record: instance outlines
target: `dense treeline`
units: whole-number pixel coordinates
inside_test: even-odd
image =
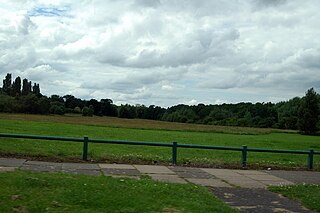
[[[40,114],[54,114],[77,113],[86,116],[113,116],[123,118],[134,118],[158,120],[174,122],[193,123],[215,125],[237,126],[290,129],[298,129],[307,134],[312,134],[317,131],[319,124],[319,110],[320,100],[319,96],[313,89],[309,89],[303,98],[296,97],[276,104],[272,103],[246,103],[213,105],[208,105],[200,104],[192,106],[182,104],[170,107],[166,109],[161,107],[152,105],[148,107],[143,105],[127,105],[116,106],[111,99],[101,99],[100,101],[93,99],[88,101],[77,98],[71,95],[60,96],[56,95],[52,95],[48,97],[41,94],[39,84],[32,84],[28,79],[24,79],[21,86],[21,78],[17,77],[12,83],[12,75],[8,73],[3,82],[3,86],[0,91],[0,112],[9,112]]]

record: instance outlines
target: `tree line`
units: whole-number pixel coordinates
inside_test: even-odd
[[[70,95],[61,96],[57,95],[52,95],[48,97],[40,93],[40,86],[35,82],[32,87],[32,82],[24,78],[21,85],[21,79],[19,76],[12,82],[12,74],[7,74],[3,81],[3,86],[0,90],[0,112],[15,113],[48,114],[55,114],[76,113],[85,116],[112,116],[122,118],[134,118],[158,120],[174,122],[232,126],[272,128],[300,130],[304,134],[312,134],[316,133],[320,126],[319,117],[320,119],[320,96],[315,92],[313,88],[309,89],[304,97],[296,97],[289,100],[280,102],[275,104],[270,102],[264,103],[244,103],[215,105],[211,105],[200,104],[192,106],[181,104],[166,108],[153,105],[148,106],[142,105],[131,105],[127,104],[118,106],[114,104],[112,100],[107,98],[99,101],[94,99],[88,100],[83,100]]]

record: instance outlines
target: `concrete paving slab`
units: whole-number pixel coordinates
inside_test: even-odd
[[[179,177],[177,176],[179,175],[167,174],[147,174],[154,180],[163,182],[174,183],[188,183],[185,180]]]
[[[110,169],[136,169],[133,165],[123,164],[98,164],[99,167],[103,169],[107,168]]]
[[[176,173],[179,177],[184,178],[190,178],[205,179],[214,178],[216,177],[198,168],[182,167],[175,167],[171,166],[173,167],[168,167],[168,168]]]
[[[260,181],[277,181],[281,182],[282,181],[286,181],[286,180],[269,174],[265,174],[263,175],[247,175],[245,176],[255,180]]]
[[[174,172],[169,169],[165,166],[161,166],[147,165],[134,165],[135,168],[139,170],[142,174],[175,174]]]
[[[101,168],[96,164],[80,163],[63,163],[62,165],[62,169],[65,170],[98,170]]]
[[[98,176],[102,175],[101,174],[101,171],[100,170],[96,170],[82,169],[76,169],[72,170],[64,170],[61,172],[69,174],[85,175]]]
[[[9,172],[16,171],[14,170],[18,167],[4,167],[0,166],[0,172]]]
[[[240,178],[235,178],[231,177],[229,178],[224,178],[223,180],[232,185],[233,185],[245,188],[265,188],[266,186],[266,185],[258,181],[244,177]]]
[[[229,182],[230,181],[235,181],[239,182],[243,181],[248,182],[252,181],[254,181],[252,182],[256,181],[248,177],[244,176],[239,177],[235,177],[229,176],[231,177],[225,176],[222,178],[218,178],[224,180],[225,180]]]
[[[241,182],[227,182],[229,183],[242,188],[265,188],[268,186],[260,182],[254,181],[255,182],[251,181],[248,182],[245,181]]]
[[[128,176],[139,176],[142,174],[136,169],[120,169],[108,168],[104,168],[106,169],[101,169],[101,170],[105,176],[121,175]]]
[[[214,187],[232,187],[232,186],[218,179],[204,179],[190,178],[186,178],[186,180],[190,182],[198,185]]]
[[[320,172],[302,171],[286,171],[278,170],[274,170],[272,171],[268,171],[267,173],[292,182],[297,183],[318,184],[320,184]]]
[[[215,169],[205,168],[200,169],[210,174],[219,178],[221,177],[222,178],[226,176],[229,177],[242,177],[242,175],[232,170],[224,169]]]
[[[42,166],[47,166],[60,167],[60,168],[62,167],[62,163],[51,162],[35,161],[27,161],[23,164],[25,165],[29,165]]]
[[[261,171],[251,170],[231,170],[234,172],[244,175],[265,175],[266,173]]]
[[[20,167],[21,170],[31,171],[40,172],[60,172],[61,170],[61,164],[60,166],[50,165],[44,165],[46,164],[38,165],[29,164],[25,164]]]
[[[26,159],[22,159],[10,158],[0,158],[0,166],[13,167],[18,167],[22,166],[25,161],[26,163]]]
[[[22,170],[32,171],[43,172],[60,172],[62,167],[62,164],[60,163],[51,162],[33,161],[27,161],[19,168]]]

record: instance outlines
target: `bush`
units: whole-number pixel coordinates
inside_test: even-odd
[[[51,108],[50,106],[49,112],[52,114],[56,114],[63,115],[65,112],[65,108],[63,103],[56,101],[55,101],[51,103]]]
[[[81,112],[80,106],[79,108],[78,106],[74,108],[73,112],[77,114],[80,114]]]
[[[92,106],[89,107],[85,106],[82,110],[82,116],[91,116],[92,118],[94,111]]]

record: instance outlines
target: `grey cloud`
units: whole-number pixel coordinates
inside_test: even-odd
[[[275,13],[271,14],[264,14],[259,17],[259,22],[261,23],[262,27],[273,28],[277,28],[282,27],[287,28],[291,28],[291,29],[296,26],[299,26],[301,21],[304,21],[299,18],[300,17],[292,16],[291,16],[286,13]]]
[[[297,62],[302,68],[315,69],[320,69],[320,49],[307,49],[298,57]]]
[[[33,81],[37,81],[47,79],[56,79],[61,74],[50,65],[48,64],[42,64],[31,68],[29,68],[23,71],[22,74],[26,77],[33,80]]]
[[[223,56],[232,54],[232,43],[241,36],[238,31],[234,29],[223,31],[222,32],[208,31],[200,30],[188,35],[188,34],[184,36],[182,40],[177,44],[172,44],[167,51],[153,50],[144,49],[144,50],[140,52],[138,56],[132,59],[128,59],[126,65],[132,67],[141,67],[141,68],[162,66],[167,67],[174,67],[193,64],[201,63],[205,62],[208,58]]]
[[[255,7],[261,9],[265,8],[266,7],[274,7],[288,3],[287,2],[287,0],[254,0],[252,1]]]
[[[155,8],[156,7],[160,4],[160,0],[134,0],[136,6],[137,5],[144,7],[151,7]]]
[[[201,88],[221,89],[226,89],[235,88],[239,87],[240,81],[241,76],[237,74],[234,70],[222,69],[214,69],[210,71],[209,71],[203,75],[205,77],[202,79],[197,84],[197,86]]]
[[[106,50],[97,55],[97,60],[101,63],[106,63],[117,66],[121,66],[125,60],[126,59],[124,55],[119,51],[116,51]]]
[[[7,71],[7,72],[18,71],[22,71],[35,64],[37,59],[37,56],[33,48],[29,47],[21,47],[17,49],[11,49],[4,54],[4,57],[1,57],[0,64],[1,68]]]
[[[119,101],[123,101],[125,103],[131,102],[131,104],[137,104],[143,102],[145,102],[145,99],[148,99],[152,97],[152,93],[145,91],[140,91],[136,90],[130,94],[123,94],[119,95]]]
[[[221,0],[210,1],[204,0],[196,0],[198,1],[190,0],[181,1],[179,0],[164,0],[162,2],[166,10],[173,11],[178,13],[182,11],[186,12],[192,16],[194,16],[198,18],[200,17],[211,16],[219,16],[227,14],[236,13],[236,8],[238,8],[242,7],[242,3],[241,5],[237,0],[231,0],[227,1]]]
[[[174,69],[158,70],[154,70],[147,72],[139,72],[131,73],[126,79],[126,80],[131,81],[137,82],[137,83],[146,85],[158,83],[162,81],[176,81],[183,78],[187,71],[183,68],[179,68],[181,69]]]
[[[138,89],[144,86],[155,85],[160,83],[163,81],[176,81],[182,78],[183,78],[184,72],[186,71],[178,70],[169,70],[171,69],[164,71],[159,71],[153,70],[146,73],[147,72],[132,72],[127,74],[127,75],[120,79],[110,83],[108,87],[108,88],[113,89],[117,91],[121,90],[124,91],[124,90],[131,91]]]

